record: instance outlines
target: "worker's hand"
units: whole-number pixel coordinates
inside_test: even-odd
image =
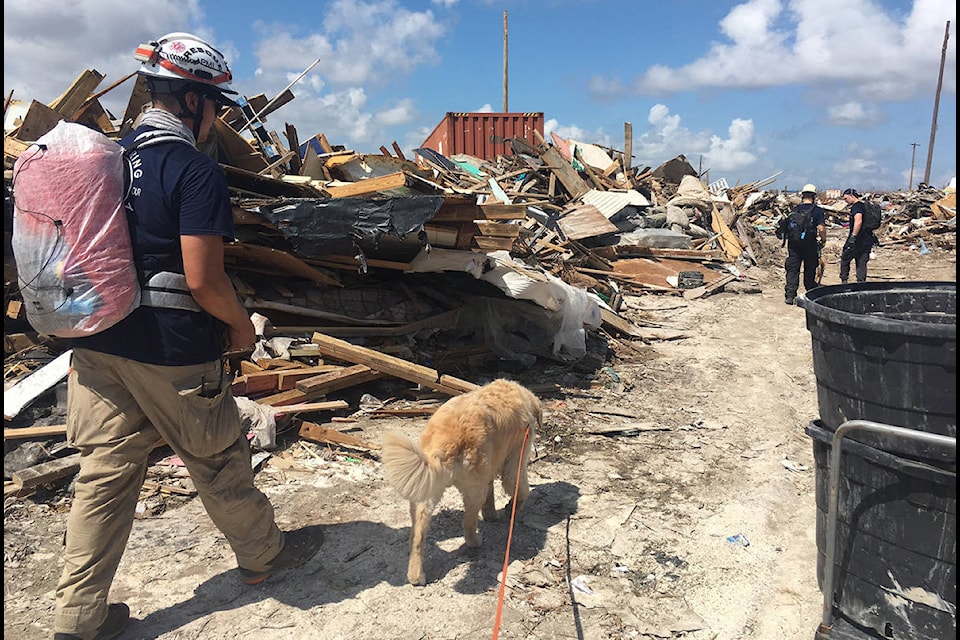
[[[842,250],[841,255],[845,257],[848,256],[852,256],[854,252],[855,242],[855,238],[852,236],[847,238],[844,245]]]
[[[242,323],[237,326],[229,326],[228,337],[229,343],[228,350],[232,352],[235,351],[243,351],[252,349],[256,342],[256,334],[254,326],[248,319],[246,323]]]
[[[825,245],[825,241],[818,238],[817,243],[818,250],[818,254],[821,253]]]

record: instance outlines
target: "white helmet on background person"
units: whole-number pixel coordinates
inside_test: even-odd
[[[804,185],[801,190],[801,194],[806,193],[815,194],[817,193],[817,189],[815,185],[809,183]]]
[[[134,57],[142,63],[138,73],[146,77],[151,90],[174,94],[184,90],[195,90],[226,104],[237,105],[227,94],[238,94],[229,88],[233,76],[225,58],[216,48],[193,34],[180,32],[163,35],[159,40],[138,46]]]

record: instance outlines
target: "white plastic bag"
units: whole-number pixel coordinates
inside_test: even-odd
[[[104,330],[127,316],[140,303],[140,293],[124,205],[124,175],[122,147],[102,134],[80,124],[62,121],[18,156],[13,172],[14,220],[12,242],[20,288],[29,322],[38,333],[63,337],[80,337]]]

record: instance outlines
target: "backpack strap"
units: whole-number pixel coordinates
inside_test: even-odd
[[[141,273],[140,284],[141,291],[140,304],[144,306],[168,308],[199,312],[204,311],[193,297],[187,284],[185,275],[167,271],[148,273]],[[178,135],[165,130],[150,130],[139,134],[129,146],[124,147],[125,171],[125,188],[124,201],[126,202],[132,190],[133,161],[129,154],[139,149],[167,143],[179,143],[191,145],[189,141]],[[137,271],[141,272],[141,268],[137,264]]]
[[[150,274],[141,285],[141,305],[145,306],[169,308],[198,312],[203,310],[193,297],[187,284],[185,275],[172,272],[163,271]]]

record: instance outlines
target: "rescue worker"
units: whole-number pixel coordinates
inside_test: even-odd
[[[784,234],[788,253],[785,262],[785,278],[784,295],[786,304],[793,305],[799,289],[801,267],[803,272],[803,285],[806,292],[819,286],[816,274],[822,249],[826,240],[825,211],[815,204],[817,188],[812,184],[805,184],[801,190],[801,203],[795,206],[787,220],[788,227]]]
[[[315,525],[284,533],[277,526],[272,504],[254,484],[250,450],[231,389],[232,376],[225,364],[225,352],[253,348],[256,332],[224,269],[224,243],[235,237],[227,179],[216,161],[196,148],[207,139],[221,106],[234,104],[229,87],[233,76],[223,55],[209,43],[189,33],[171,33],[136,49],[152,102],[135,129],[120,142],[127,148],[134,168],[127,207],[136,264],[143,278],[142,304],[127,317],[100,333],[74,340],[68,387],[67,438],[82,454],[66,531],[63,572],[55,592],[54,640],[115,639],[128,624],[129,608],[123,603],[108,604],[108,595],[129,537],[151,450],[162,440],[183,460],[208,515],[230,544],[243,582],[256,585],[278,571],[300,566],[314,556],[322,542],[322,532]]]

